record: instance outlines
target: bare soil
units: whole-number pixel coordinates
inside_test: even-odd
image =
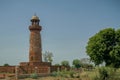
[[[42,78],[34,79],[29,78],[23,79],[18,79],[21,80],[82,80],[79,78],[69,78],[57,77],[40,77]]]

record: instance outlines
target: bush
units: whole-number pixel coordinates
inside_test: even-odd
[[[108,71],[105,67],[103,67],[99,69],[99,73],[100,77],[101,80],[107,80],[109,76]]]
[[[38,77],[39,76],[35,73],[33,73],[30,77],[33,79],[37,79]]]
[[[92,79],[95,80],[100,80],[98,76],[96,76]]]
[[[115,73],[115,69],[114,68],[106,67],[102,67],[98,68],[98,73],[99,75],[94,76],[94,79],[92,80],[110,80],[114,75],[113,74]],[[113,78],[113,80],[114,80],[114,79]]]
[[[58,73],[55,71],[51,73],[51,76],[55,77],[58,76]]]
[[[73,71],[68,71],[62,70],[64,71],[55,72],[55,71],[51,73],[51,76],[55,77],[59,76],[67,78],[71,78],[69,77],[74,78],[79,78],[80,76],[76,73]]]
[[[21,75],[23,76],[18,76],[18,79],[24,79],[29,77],[30,76]]]
[[[70,70],[70,74],[69,72],[71,78],[75,78],[74,77],[75,72],[71,71]]]

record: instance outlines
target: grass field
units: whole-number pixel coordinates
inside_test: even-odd
[[[88,70],[76,71],[71,70],[69,71],[62,71],[54,72],[49,76],[43,77],[39,77],[35,75],[33,75],[28,78],[20,78],[17,80],[120,80],[120,69],[115,69],[115,70],[111,68],[105,68],[107,69],[102,68],[104,69],[101,68],[99,70],[99,68],[96,68],[92,70]],[[6,77],[6,79],[0,79],[1,80],[16,80],[15,77],[11,76],[12,77]],[[104,77],[105,75],[106,79],[102,78],[103,77]],[[101,70],[101,73],[100,70],[101,69],[103,70]],[[7,75],[9,75],[8,73]],[[107,73],[107,77],[106,75]]]

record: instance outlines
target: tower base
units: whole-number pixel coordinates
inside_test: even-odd
[[[19,67],[18,65],[19,69],[19,73],[25,74],[23,73],[27,74],[34,73],[34,72],[41,73],[50,73],[51,72],[50,67],[51,69],[51,63],[49,62],[21,62],[20,65]]]

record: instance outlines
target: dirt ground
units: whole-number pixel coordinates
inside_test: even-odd
[[[69,78],[57,77],[41,77],[37,79],[28,78],[22,79],[16,79],[19,80],[82,80],[79,78]],[[1,80],[17,80],[14,78],[7,78],[5,79],[0,79]]]
[[[21,80],[82,80],[79,78],[69,78],[57,77],[40,77],[42,78],[34,79],[29,78],[23,79],[18,79]]]

